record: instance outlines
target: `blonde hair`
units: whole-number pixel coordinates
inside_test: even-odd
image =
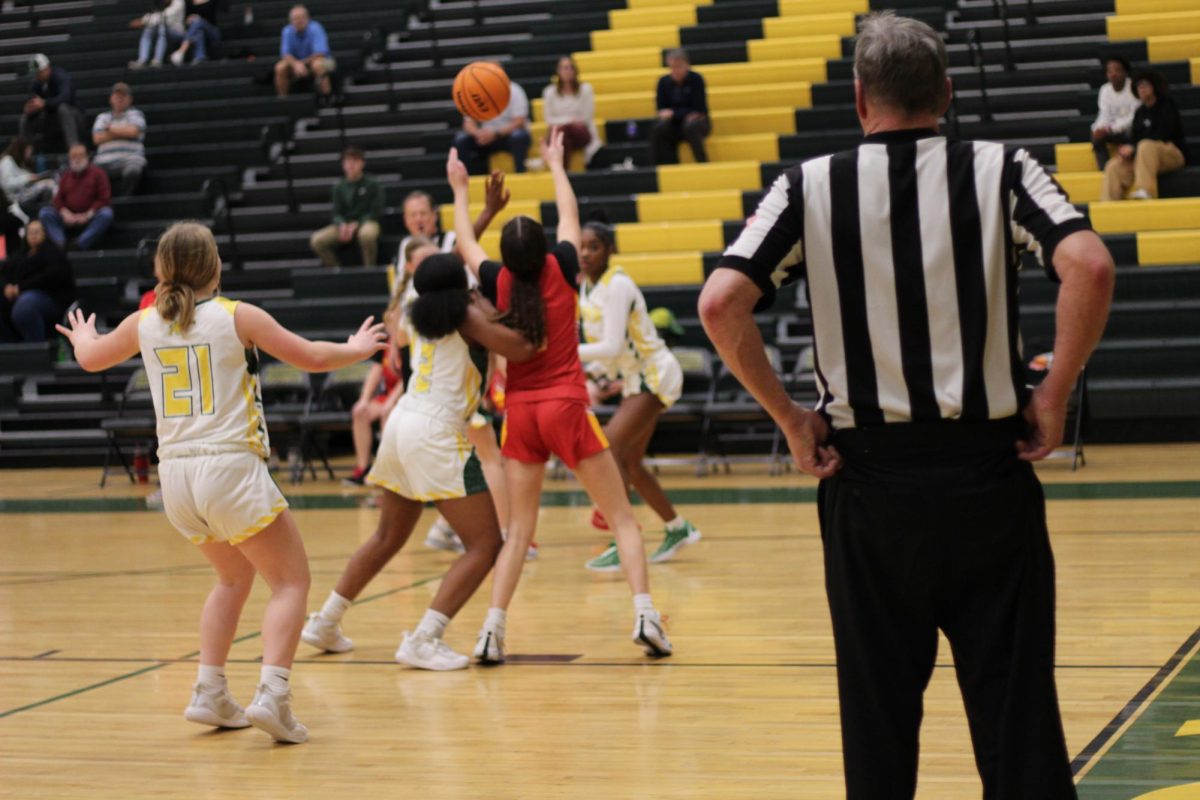
[[[162,278],[156,288],[156,310],[165,321],[174,322],[180,331],[186,331],[194,321],[197,290],[204,290],[218,279],[221,271],[221,260],[215,240],[210,230],[200,222],[182,221],[171,225],[159,240],[155,258]]]
[[[424,235],[411,235],[404,246],[404,260],[406,265],[411,263],[414,253],[422,247],[435,245],[433,241]],[[392,304],[389,305],[389,311],[394,311],[394,308],[405,294],[412,279],[412,273],[406,268],[402,268],[393,291]]]

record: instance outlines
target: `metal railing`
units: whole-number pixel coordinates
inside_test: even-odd
[[[970,52],[972,64],[976,67],[979,82],[980,100],[981,104],[980,117],[983,122],[989,122],[993,120],[987,93],[986,62],[984,51],[977,30],[973,29],[968,32],[967,39],[967,44]]]
[[[238,245],[235,226],[228,189],[224,177],[219,176],[206,180],[201,189],[205,197],[208,212],[214,219],[219,215],[223,216],[229,240],[230,260],[232,268],[236,271],[240,271],[243,267]]]
[[[287,208],[289,212],[294,213],[298,211],[299,205],[296,195],[291,165],[291,150],[292,146],[289,123],[285,122],[280,122],[263,126],[260,137],[260,145],[268,162],[273,162],[278,157],[283,165],[287,199]]]

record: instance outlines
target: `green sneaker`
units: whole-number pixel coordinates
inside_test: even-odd
[[[590,570],[600,572],[612,572],[620,570],[620,557],[614,540],[605,551],[585,564],[585,567]]]
[[[701,532],[688,521],[684,519],[683,524],[673,529],[668,528],[663,541],[659,548],[649,559],[651,563],[660,563],[670,560],[682,546],[698,542],[701,538]]]

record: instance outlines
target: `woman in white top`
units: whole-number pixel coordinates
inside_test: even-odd
[[[181,44],[184,38],[185,0],[162,0],[159,4],[160,10],[148,13],[130,23],[131,28],[142,30],[140,41],[138,59],[128,64],[132,68],[139,68],[148,65],[157,67],[162,65],[167,53],[168,48],[173,50]]]
[[[543,118],[548,125],[562,130],[568,159],[572,150],[584,150],[585,161],[590,161],[602,145],[595,122],[595,98],[592,86],[587,83],[581,83],[577,66],[571,56],[563,56],[558,61],[555,76],[543,92]]]
[[[658,549],[649,559],[653,563],[669,560],[682,546],[698,541],[701,533],[690,522],[679,516],[655,477],[642,463],[659,416],[681,396],[683,379],[680,363],[664,344],[648,314],[645,299],[633,280],[610,260],[616,249],[613,230],[601,222],[589,222],[583,227],[579,254],[581,271],[579,309],[583,342],[579,347],[579,357],[590,373],[621,381],[622,401],[604,429],[624,478],[666,524],[666,536]],[[605,552],[585,564],[594,571],[617,571],[621,562],[614,542]],[[601,527],[602,516],[594,511],[593,524]]]
[[[56,180],[31,171],[28,167],[33,156],[34,146],[26,139],[18,136],[13,138],[0,156],[0,194],[7,198],[24,222],[28,222],[30,217],[35,217],[39,208],[51,201],[57,188]]]
[[[269,447],[258,378],[258,348],[305,371],[329,371],[367,358],[383,347],[383,328],[368,318],[347,343],[311,342],[286,330],[262,309],[216,296],[222,264],[212,233],[200,223],[186,222],[172,225],[159,241],[155,266],[160,277],[155,305],[129,315],[113,332],[101,336],[95,329],[95,316],[76,311],[59,331],[70,339],[79,365],[91,373],[106,370],[140,353],[149,381],[156,416],[163,503],[168,519],[211,563],[219,577],[205,604],[201,619],[198,681],[184,719],[222,728],[259,727],[279,742],[306,742],[308,729],[291,715],[290,672],[304,619],[310,576],[304,546],[288,505],[267,470]],[[244,710],[229,693],[223,667],[256,575],[261,574],[272,591],[262,622],[263,654],[260,682],[253,703]]]

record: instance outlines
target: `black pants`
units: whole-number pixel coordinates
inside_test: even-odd
[[[925,691],[935,663],[939,627],[949,638],[986,800],[1064,800],[1076,797],[1058,707],[1054,675],[1054,569],[1040,484],[1030,466],[1015,458],[1014,443],[1021,429],[1016,419],[1005,423],[962,423],[890,425],[871,431],[842,431],[833,440],[846,462],[843,470],[820,485],[818,505],[825,553],[826,581],[834,631],[848,800],[913,798],[917,786],[918,740]]]
[[[671,120],[657,120],[651,131],[651,150],[654,164],[678,164],[678,155],[677,146],[682,140],[687,140],[692,150],[696,162],[703,163],[708,161],[704,140],[711,132],[711,124],[707,116],[678,125]]]

